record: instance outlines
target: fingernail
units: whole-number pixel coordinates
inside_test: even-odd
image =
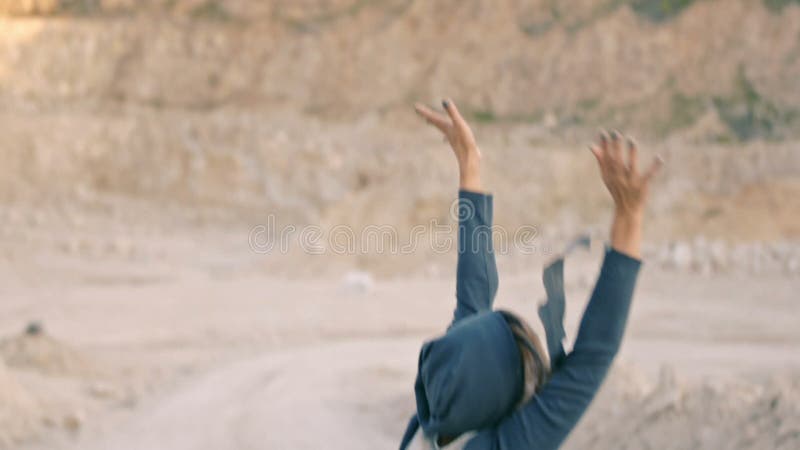
[[[449,107],[449,102],[446,100],[444,100],[443,99],[442,104],[445,109],[448,109]]]
[[[618,140],[619,138],[619,132],[617,130],[613,130],[611,133],[611,138],[614,140]]]

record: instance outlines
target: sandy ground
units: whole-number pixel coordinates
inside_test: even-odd
[[[2,267],[0,329],[5,367],[0,366],[0,427],[5,448],[26,449],[355,449],[394,448],[413,407],[412,391],[416,354],[421,341],[440,332],[449,320],[453,304],[454,280],[445,272],[438,276],[380,279],[361,284],[332,276],[309,280],[287,280],[263,271],[263,255],[254,255],[243,245],[233,245],[225,252],[207,248],[179,264],[145,264],[115,260],[84,262],[44,255],[37,261]],[[624,348],[606,387],[565,448],[795,448],[800,440],[800,362],[796,279],[778,275],[759,278],[725,275],[704,276],[644,269]],[[539,281],[540,261],[530,260],[530,272],[503,277],[497,303],[531,317],[543,291]],[[597,249],[568,263],[568,330],[573,332],[599,261]],[[45,336],[20,336],[20,332],[31,318],[43,322]]]
[[[248,245],[249,232],[274,212],[280,226],[392,226],[404,237],[419,224],[447,224],[456,176],[451,151],[412,114],[411,103],[453,97],[472,121],[485,157],[484,180],[496,195],[496,224],[511,230],[530,225],[556,248],[579,232],[605,237],[611,203],[586,147],[598,126],[619,127],[638,138],[645,158],[657,152],[668,162],[652,191],[645,250],[647,258],[622,354],[600,395],[564,448],[573,449],[800,449],[800,307],[800,144],[799,140],[800,8],[794,1],[775,10],[749,0],[699,1],[665,20],[657,20],[632,4],[615,0],[535,1],[192,0],[0,1],[0,449],[28,450],[185,449],[394,449],[413,408],[412,389],[418,346],[444,329],[454,309],[454,256],[419,247],[412,255],[361,254],[336,257],[255,254]],[[510,254],[499,258],[501,281],[498,303],[531,318],[543,293],[539,275],[544,257]],[[568,263],[568,329],[572,334],[600,262],[599,248]],[[22,333],[34,320],[43,334]]]

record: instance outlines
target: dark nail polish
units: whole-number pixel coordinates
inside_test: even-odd
[[[449,107],[449,102],[446,100],[444,100],[443,99],[442,104],[445,109],[448,109]]]
[[[614,140],[618,140],[620,137],[619,133],[615,130],[614,129],[611,133],[611,138]]]

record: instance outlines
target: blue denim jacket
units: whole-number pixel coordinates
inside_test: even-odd
[[[561,445],[585,411],[599,388],[620,347],[641,262],[611,249],[605,255],[599,277],[584,313],[573,349],[565,355],[561,346],[563,335],[563,279],[546,280],[548,291],[548,306],[539,313],[548,336],[548,343],[553,369],[551,378],[528,403],[497,418],[498,405],[489,405],[493,415],[480,416],[493,397],[508,398],[511,383],[486,383],[484,396],[461,390],[451,384],[439,381],[423,386],[423,396],[417,395],[418,414],[412,417],[400,448],[406,448],[422,423],[422,432],[428,434],[425,418],[419,414],[420,410],[443,404],[459,406],[458,410],[443,409],[435,422],[437,426],[444,422],[450,429],[458,429],[461,421],[467,419],[470,424],[483,423],[463,448],[470,450],[556,449]],[[470,339],[478,335],[482,345],[485,339],[496,339],[496,347],[502,351],[510,344],[501,332],[486,333],[482,318],[466,321],[464,326],[457,325],[466,318],[490,316],[498,282],[491,240],[481,240],[481,230],[490,229],[492,218],[492,196],[461,190],[459,194],[460,216],[456,298],[457,302],[453,323],[448,331]],[[438,370],[451,370],[454,365],[460,371],[455,379],[485,374],[487,367],[470,361],[475,367],[465,367],[462,358],[455,358],[458,363],[449,363],[444,353],[434,367]],[[419,384],[437,375],[421,372],[429,369],[421,355]],[[557,261],[544,275],[560,277],[564,262]],[[516,375],[512,368],[502,368],[511,379]],[[478,329],[475,333],[464,332],[467,326]]]

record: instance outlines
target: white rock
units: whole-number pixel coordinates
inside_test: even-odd
[[[728,250],[724,242],[719,240],[710,243],[709,254],[711,264],[715,271],[723,271],[727,269],[729,264]]]
[[[556,115],[551,111],[550,111],[545,114],[543,121],[543,126],[549,129],[555,128],[558,124],[558,119]]]
[[[786,266],[787,272],[791,275],[800,273],[800,258],[796,257],[792,257],[787,263]]]
[[[680,409],[682,401],[682,390],[679,384],[673,367],[664,365],[660,368],[658,384],[643,406],[643,414],[648,417],[656,417],[661,415],[668,411],[673,410]]]
[[[679,270],[688,270],[692,263],[692,249],[688,244],[680,242],[674,244],[671,249],[669,263],[670,267]]]
[[[374,279],[370,273],[362,271],[352,271],[345,274],[342,283],[344,290],[351,293],[363,294],[371,291],[374,286]]]
[[[430,277],[431,278],[437,278],[442,275],[441,274],[442,272],[440,266],[434,263],[433,263],[426,265],[425,272],[426,276]]]
[[[119,393],[113,386],[103,383],[95,383],[88,388],[89,394],[96,398],[103,399],[111,399],[119,397]]]

